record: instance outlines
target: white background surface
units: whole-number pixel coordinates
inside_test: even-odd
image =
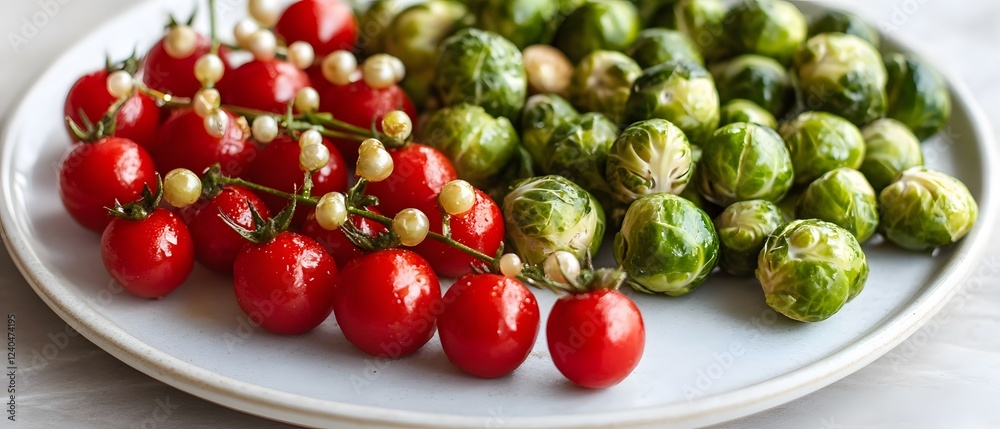
[[[935,319],[899,347],[866,368],[818,392],[774,409],[720,427],[786,427],[828,429],[862,427],[977,428],[1000,427],[1000,268],[1000,240],[993,239],[996,244],[956,298]],[[283,425],[232,411],[178,391],[124,365],[72,331],[33,294],[4,251],[0,251],[0,315],[16,314],[19,369],[32,367],[28,375],[17,380],[17,424],[4,419],[2,427],[18,427],[275,428]],[[1000,124],[1000,31],[1000,3],[982,0],[853,0],[839,2],[916,46],[967,84],[993,124]],[[129,0],[0,0],[0,114],[5,114],[19,98],[22,90],[65,48],[105,18],[134,3]],[[24,23],[44,11],[55,11],[35,33]],[[14,45],[12,33],[28,43]]]

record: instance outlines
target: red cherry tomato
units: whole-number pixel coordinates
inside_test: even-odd
[[[412,354],[430,340],[434,333],[436,319],[442,308],[440,283],[429,264],[416,253],[402,249],[386,249],[357,258],[344,267],[337,281],[334,304],[336,319],[346,338],[362,351],[375,356],[392,359]]]
[[[215,163],[219,163],[223,174],[232,177],[243,175],[251,161],[257,157],[257,147],[251,142],[247,141],[250,133],[245,133],[236,123],[237,117],[227,112],[229,124],[223,137],[214,137],[205,130],[203,118],[199,117],[192,109],[183,109],[173,113],[162,126],[157,144],[153,154],[159,172],[163,175],[176,168],[186,168],[199,174]]]
[[[491,256],[496,254],[504,237],[504,220],[500,209],[490,197],[480,190],[476,190],[477,196],[476,202],[472,209],[463,214],[450,216],[450,231],[453,239],[474,249]],[[436,240],[427,239],[413,249],[428,261],[439,275],[447,277],[458,277],[471,273],[474,266],[485,268],[486,264],[474,257]],[[424,211],[430,222],[430,231],[442,233],[442,216],[439,204],[435,198],[432,208]]]
[[[252,182],[289,193],[302,189],[304,182],[304,175],[299,166],[299,157],[301,149],[297,141],[286,135],[282,135],[264,147],[257,158],[251,163],[246,176]],[[312,179],[313,184],[312,195],[321,196],[329,192],[345,192],[348,186],[348,170],[344,160],[330,142],[324,139],[324,143],[330,151],[330,158],[326,166],[313,174]],[[260,196],[273,212],[278,212],[290,203],[287,199],[271,195]],[[302,224],[313,208],[304,206],[296,208],[293,224],[298,225]]]
[[[547,322],[546,335],[549,350],[556,367],[571,381],[583,387],[599,389],[616,385],[626,378],[637,365],[643,353],[645,344],[645,331],[641,314],[632,300],[617,290],[603,289],[595,291],[561,297],[553,307]]]
[[[330,255],[335,259],[338,265],[342,267],[354,259],[368,253],[364,250],[356,246],[346,237],[341,229],[329,231],[321,227],[315,217],[315,211],[311,211],[307,217],[302,227],[302,234],[312,238],[325,248]],[[386,232],[387,228],[381,224],[372,220],[355,215],[350,218],[352,223],[364,234],[372,236]],[[375,213],[380,213],[373,207],[368,207],[369,210]]]
[[[453,165],[444,154],[434,148],[418,143],[412,143],[401,149],[390,149],[389,152],[394,162],[393,173],[384,181],[368,184],[366,189],[368,194],[379,197],[379,209],[388,216],[393,217],[400,211],[407,208],[428,209],[434,205],[441,190],[448,182],[458,179]]]
[[[278,113],[286,113],[288,103],[293,101],[296,94],[303,88],[310,86],[310,80],[307,74],[286,61],[275,59],[267,61],[252,60],[242,65],[229,73],[226,87],[220,86],[220,91],[223,103],[236,106]]]
[[[174,290],[186,280],[192,270],[194,262],[194,247],[188,230],[179,217],[164,209],[157,209],[146,219],[135,221],[117,217],[113,219],[103,233],[101,240],[101,254],[104,265],[113,278],[127,290],[137,296],[145,298],[161,298]]]
[[[59,173],[60,198],[70,215],[83,226],[99,233],[112,221],[106,210],[113,206],[116,200],[124,203],[136,200],[142,193],[144,185],[155,191],[157,184],[156,173],[153,160],[146,150],[131,140],[114,137],[109,137],[94,143],[80,143],[73,146],[61,162]]]
[[[99,122],[117,100],[107,90],[107,70],[103,69],[81,77],[70,90],[64,104],[64,115],[82,127],[86,121],[95,124]],[[115,136],[132,140],[148,150],[152,147],[160,124],[160,110],[154,99],[137,91],[122,107],[115,116]],[[70,131],[71,140],[79,141]]]
[[[313,239],[291,232],[283,232],[269,242],[262,244],[249,244],[240,251],[234,266],[234,288],[239,306],[254,322],[274,333],[292,335],[308,332],[321,324],[332,312],[333,295],[336,285],[337,268],[333,259]]]
[[[186,221],[195,245],[195,259],[206,267],[214,271],[232,276],[234,264],[240,250],[249,242],[231,228],[221,217],[220,213],[226,216],[242,227],[249,229],[254,228],[250,205],[266,220],[270,218],[270,211],[259,197],[247,189],[236,186],[226,186],[220,194],[208,201],[195,204],[182,209],[181,215]]]
[[[444,309],[438,319],[439,326],[438,330],[444,352],[452,363],[469,373],[484,378],[495,378],[511,373],[524,362],[533,347],[539,328],[539,309],[534,295],[519,281],[513,278],[492,274],[471,274],[458,279],[443,297]]]
[[[337,119],[365,129],[370,129],[373,124],[380,130],[382,117],[389,112],[396,110],[402,110],[409,115],[411,119],[416,120],[416,110],[412,102],[402,89],[395,85],[382,89],[373,89],[362,80],[345,85],[331,85],[321,93],[320,111],[330,113]],[[347,161],[353,164],[357,159],[360,143],[355,141],[334,138],[333,143],[339,148]]]
[[[163,47],[163,38],[150,49],[143,61],[143,69],[142,80],[148,86],[159,91],[181,97],[191,97],[201,88],[201,84],[194,75],[195,63],[201,57],[210,52],[211,43],[208,37],[198,33],[196,47],[192,54],[184,58],[177,59],[170,56]],[[227,75],[231,72],[228,57],[228,50],[224,47],[220,47],[218,54],[224,65],[223,79],[217,84],[221,87],[227,79]]]
[[[350,7],[340,0],[300,0],[290,5],[284,12],[275,26],[275,33],[279,36],[288,44],[298,41],[306,41],[312,46],[319,60],[335,50],[353,50],[358,33],[357,24],[354,14]]]

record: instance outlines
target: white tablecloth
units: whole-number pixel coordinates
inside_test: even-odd
[[[1000,286],[1000,237],[995,237],[993,246],[962,292],[931,322],[896,349],[869,366],[820,391],[774,409],[720,426],[725,428],[780,427],[829,429],[863,427],[970,428],[1000,427]],[[3,427],[19,427],[276,428],[284,425],[237,412],[183,393],[128,367],[78,335],[67,334],[67,326],[34,293],[18,273],[6,252],[0,249],[0,314],[15,313],[18,357],[47,365],[17,385],[17,426],[5,418]],[[969,86],[994,125],[1000,122],[1000,2],[979,0],[852,0],[841,2],[879,25],[880,29],[913,42]],[[0,43],[0,112],[8,112],[19,99],[22,92],[66,46],[121,9],[130,5],[133,0],[3,0],[0,15],[0,33],[7,43]],[[45,25],[34,31],[25,23],[39,13],[48,13]]]

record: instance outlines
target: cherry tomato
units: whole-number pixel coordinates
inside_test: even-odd
[[[626,378],[638,364],[645,347],[645,331],[641,314],[632,300],[617,290],[603,289],[579,294],[562,296],[554,305],[547,321],[546,334],[549,351],[558,370],[571,381],[583,387],[599,389],[616,385]]]
[[[334,302],[334,314],[346,338],[362,351],[375,356],[392,359],[412,354],[429,341],[434,334],[436,319],[442,308],[440,283],[429,264],[416,253],[403,249],[388,249],[369,254],[356,259],[346,265],[338,278]]]
[[[495,378],[511,373],[524,362],[533,347],[539,328],[540,313],[535,297],[521,282],[513,278],[492,274],[471,274],[458,279],[443,297],[444,308],[439,317],[439,334],[444,351],[449,360],[464,371],[483,378]]]
[[[368,129],[375,125],[377,129],[381,130],[381,120],[384,115],[395,110],[402,110],[415,120],[416,116],[416,110],[412,102],[402,89],[395,85],[382,89],[373,89],[362,80],[346,85],[331,85],[321,92],[319,111],[331,113],[336,118],[352,125]],[[333,139],[333,143],[339,148],[347,161],[353,164],[357,159],[360,142],[343,139]]]
[[[326,230],[320,226],[315,217],[315,211],[311,211],[307,217],[302,227],[302,234],[310,237],[317,241],[336,261],[338,265],[342,267],[352,260],[368,253],[364,250],[356,246],[346,237],[341,229],[333,230]],[[363,233],[370,236],[374,236],[387,231],[386,227],[379,223],[357,215],[350,217],[352,223]],[[373,207],[367,208],[374,213],[380,213]]]
[[[186,221],[195,245],[195,259],[207,268],[217,272],[232,275],[234,264],[240,250],[249,242],[231,228],[221,217],[220,213],[244,228],[250,229],[254,228],[250,205],[266,220],[270,218],[270,213],[267,207],[259,197],[245,188],[234,186],[226,186],[220,194],[208,201],[200,202],[182,209],[181,215]]]
[[[60,198],[70,215],[79,223],[90,230],[101,232],[112,221],[106,210],[113,206],[116,200],[124,203],[136,200],[142,193],[144,186],[148,186],[155,191],[157,184],[156,173],[153,160],[146,150],[131,140],[114,137],[109,137],[94,143],[80,143],[73,146],[61,162],[59,173]]]
[[[195,64],[199,58],[210,52],[211,43],[208,37],[198,33],[196,47],[192,54],[185,58],[177,59],[169,56],[163,46],[163,39],[156,43],[147,54],[143,62],[142,80],[149,87],[178,97],[192,97],[202,86],[194,74]],[[228,58],[228,50],[224,47],[220,47],[218,54],[224,65],[224,72],[222,80],[217,85],[223,86],[231,69]]]
[[[504,237],[504,221],[500,208],[488,195],[477,189],[477,198],[474,207],[465,214],[450,216],[450,231],[453,239],[474,249],[491,256],[496,254]],[[482,261],[455,248],[432,239],[427,239],[413,249],[428,261],[439,275],[447,277],[458,277],[473,272],[473,266],[482,267],[487,266]],[[435,198],[432,208],[424,211],[430,222],[430,231],[442,233],[442,217],[439,204]]]
[[[300,0],[290,5],[283,13],[274,28],[276,35],[280,36],[287,44],[299,41],[304,41],[312,45],[317,58],[321,59],[331,52],[342,49],[352,51],[358,34],[357,22],[353,12],[347,4],[339,0]]]
[[[234,264],[234,288],[239,306],[254,322],[274,333],[292,335],[308,332],[321,324],[333,310],[332,302],[336,285],[337,268],[333,259],[313,239],[291,232],[283,232],[267,243],[246,245],[240,252]]]
[[[307,74],[286,61],[275,59],[267,61],[252,60],[231,71],[227,80],[228,86],[220,86],[220,91],[223,103],[236,106],[278,113],[285,113],[288,105],[302,88],[310,86],[310,80]]]
[[[418,143],[412,143],[401,149],[390,149],[389,152],[394,162],[393,172],[385,181],[367,184],[367,193],[379,198],[379,209],[388,216],[392,217],[400,211],[407,208],[429,209],[434,206],[439,193],[446,183],[457,179],[457,174],[452,164],[444,154],[434,148]]]
[[[101,254],[104,265],[113,278],[127,290],[137,296],[145,298],[161,298],[173,291],[185,281],[191,272],[194,264],[194,248],[190,233],[179,217],[164,209],[157,209],[146,218],[138,221],[115,217],[104,231],[101,240]]]
[[[264,147],[257,158],[250,165],[246,177],[252,182],[289,193],[301,190],[304,184],[304,175],[299,166],[299,157],[301,149],[297,141],[286,135],[282,135]],[[348,186],[348,170],[344,160],[330,142],[324,139],[324,143],[330,151],[330,158],[326,166],[313,174],[312,179],[313,184],[312,195],[321,196],[329,192],[345,192]],[[271,195],[260,196],[273,212],[278,212],[290,203],[287,199]],[[302,225],[312,208],[297,206],[293,224]]]
[[[257,157],[257,147],[251,142],[247,141],[249,135],[237,125],[237,117],[227,112],[229,123],[225,133],[222,137],[214,137],[205,130],[203,118],[199,117],[192,109],[182,109],[173,113],[162,126],[157,144],[153,154],[159,172],[163,175],[176,168],[186,168],[199,174],[215,163],[219,163],[223,174],[232,177],[243,175],[251,161]]]
[[[64,104],[64,114],[81,127],[88,121],[93,124],[99,122],[117,100],[107,90],[107,70],[103,69],[81,77],[70,90]],[[154,99],[137,91],[122,107],[115,116],[116,125],[114,134],[119,137],[130,139],[148,150],[152,147],[160,124],[160,110]],[[71,139],[79,141],[73,133],[69,132]]]

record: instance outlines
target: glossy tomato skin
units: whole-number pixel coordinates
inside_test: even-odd
[[[250,164],[246,177],[254,183],[291,193],[302,189],[304,181],[304,174],[299,167],[299,158],[301,149],[297,141],[286,135],[282,135],[262,148],[258,157]],[[348,169],[344,160],[330,142],[324,139],[324,143],[330,152],[330,158],[326,166],[313,174],[312,179],[313,184],[312,195],[321,196],[329,192],[343,192],[347,190],[348,182]],[[287,206],[289,201],[283,198],[271,195],[261,195],[262,199],[275,214]],[[314,211],[313,207],[298,206],[293,221],[293,225],[302,225],[310,212]]]
[[[194,75],[195,62],[201,57],[210,52],[211,43],[208,37],[198,33],[196,47],[192,54],[185,58],[177,59],[168,55],[163,46],[163,39],[157,42],[146,55],[143,61],[143,69],[142,80],[148,86],[159,91],[181,97],[191,97],[201,88],[201,84]],[[224,65],[224,76],[217,86],[224,86],[231,69],[228,57],[228,50],[224,47],[220,47],[218,54]]]
[[[204,266],[216,272],[232,276],[234,264],[240,250],[250,242],[230,227],[222,218],[220,213],[245,228],[250,229],[254,228],[250,206],[252,205],[265,221],[271,217],[269,209],[257,195],[245,188],[236,186],[226,186],[220,194],[208,201],[202,201],[182,209],[181,215],[186,221],[195,245],[195,259]]]
[[[64,116],[68,117],[82,128],[87,121],[93,124],[98,123],[117,100],[107,90],[107,70],[103,69],[84,76],[77,80],[70,90],[64,104]],[[153,98],[137,91],[122,107],[115,116],[115,136],[132,140],[148,150],[152,147],[160,124],[160,110]],[[67,126],[67,131],[74,142],[79,141]]]
[[[247,140],[250,136],[236,125],[237,117],[227,112],[229,123],[225,134],[221,137],[214,137],[205,130],[204,120],[191,109],[183,109],[175,112],[165,121],[161,129],[156,147],[152,153],[159,172],[163,175],[176,168],[186,168],[199,175],[215,163],[219,163],[223,174],[232,177],[238,177],[244,175],[250,162],[256,158],[258,151],[256,146]]]
[[[356,246],[346,237],[341,229],[331,231],[322,228],[316,220],[315,211],[311,211],[307,217],[302,227],[302,234],[314,239],[336,260],[338,266],[342,267],[353,260],[368,253],[370,253]],[[387,232],[387,228],[375,221],[355,215],[350,218],[352,223],[365,235],[372,236]],[[378,210],[373,207],[368,207],[369,211],[379,214]]]
[[[531,351],[539,330],[540,315],[537,302],[533,294],[517,279],[494,274],[470,274],[457,280],[443,297],[444,309],[438,319],[438,330],[444,352],[450,361],[463,370],[478,377],[489,378],[501,377],[512,372],[522,364]]]
[[[428,146],[417,143],[411,143],[402,149],[390,149],[389,152],[394,162],[393,173],[384,181],[368,184],[366,189],[368,194],[379,197],[379,209],[388,216],[392,217],[400,211],[407,208],[416,208],[426,212],[435,206],[438,195],[446,183],[457,179],[457,174],[452,164],[442,152]]]
[[[106,209],[113,207],[116,200],[126,204],[140,198],[144,185],[155,191],[157,185],[156,172],[153,159],[146,150],[131,140],[115,137],[109,137],[94,143],[78,143],[71,148],[61,162],[59,172],[59,187],[60,197],[69,214],[81,225],[93,231],[100,232],[112,221]]]
[[[318,326],[329,316],[333,309],[332,304],[338,270],[334,261],[315,241],[302,235],[290,232],[282,232],[271,241],[263,244],[249,244],[241,250],[234,264],[234,289],[239,306],[252,320],[271,332],[286,335],[295,335],[307,332]]]
[[[310,86],[310,79],[306,73],[287,62],[279,59],[273,59],[268,61],[252,60],[231,71],[226,82],[226,86],[220,86],[220,91],[223,103],[236,106],[282,114],[286,112],[287,106],[301,89]]]
[[[338,278],[334,302],[336,319],[346,338],[362,351],[375,356],[391,359],[398,358],[412,354],[429,341],[434,334],[437,316],[442,309],[440,282],[429,264],[415,253],[404,249],[388,249],[375,252],[356,259],[346,265]]]
[[[374,124],[380,131],[382,117],[389,112],[396,110],[402,110],[410,116],[414,121],[417,117],[415,107],[410,99],[401,88],[395,85],[382,89],[374,89],[362,80],[345,85],[331,85],[321,92],[320,107],[319,111],[331,113],[335,118],[365,129],[370,129]],[[356,162],[360,143],[355,141],[340,139],[332,139],[333,143],[340,149],[345,159],[350,163]]]
[[[463,214],[450,216],[450,231],[453,239],[487,255],[496,255],[505,233],[503,216],[499,207],[488,195],[477,189],[477,199],[472,209]],[[458,277],[471,273],[474,267],[486,268],[486,264],[476,258],[452,247],[435,240],[427,239],[413,249],[428,261],[439,275],[446,277]],[[430,221],[431,231],[442,233],[442,213],[436,198],[432,207],[424,212]]]
[[[561,297],[552,308],[547,323],[546,332],[548,347],[553,360],[559,371],[571,381],[583,387],[598,389],[614,386],[626,378],[638,364],[644,351],[645,333],[642,317],[634,302],[617,290],[604,289],[595,291]]]
[[[164,209],[157,209],[144,220],[136,221],[115,217],[104,231],[101,240],[101,254],[104,265],[113,278],[132,294],[144,298],[162,298],[174,290],[184,282],[192,271],[194,260],[194,247],[188,230],[179,217]]]
[[[283,13],[275,26],[275,33],[288,44],[298,41],[304,41],[313,46],[317,60],[336,50],[344,50],[353,51],[358,32],[357,22],[353,12],[347,4],[340,0],[300,0],[290,5]]]

